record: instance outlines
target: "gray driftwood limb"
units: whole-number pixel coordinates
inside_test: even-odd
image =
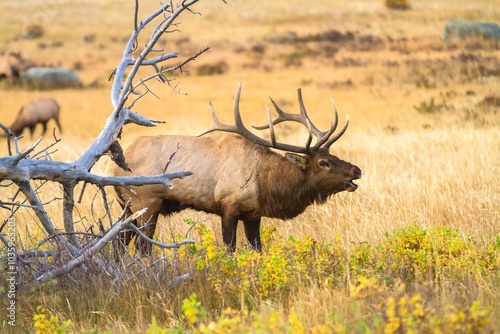
[[[125,220],[121,222],[117,222],[102,238],[91,247],[87,249],[78,256],[62,267],[48,272],[37,278],[40,283],[46,282],[54,278],[60,277],[70,272],[76,268],[84,263],[87,259],[91,258],[109,242],[115,238],[122,230],[129,227],[132,222],[137,218],[141,216],[146,212],[147,208],[139,211]]]
[[[131,95],[138,95],[137,89],[141,86],[147,87],[145,95],[150,92],[146,85],[150,80],[158,79],[171,85],[165,74],[171,71],[180,70],[208,49],[204,49],[176,64],[163,67],[162,63],[176,59],[180,53],[155,49],[156,42],[167,32],[176,30],[176,19],[185,11],[195,13],[190,7],[200,0],[185,0],[180,2],[163,4],[153,13],[142,21],[138,17],[138,1],[136,1],[136,8],[134,17],[135,27],[124,50],[122,58],[115,71],[110,97],[113,109],[101,132],[80,157],[71,162],[55,161],[51,159],[49,150],[54,144],[35,152],[35,148],[39,145],[41,139],[20,152],[18,146],[19,138],[13,136],[12,132],[0,123],[0,128],[7,134],[8,156],[0,157],[0,181],[11,181],[11,186],[17,186],[30,205],[25,205],[27,210],[33,210],[47,235],[68,249],[72,257],[69,263],[53,271],[48,272],[38,277],[40,283],[68,273],[89,259],[102,266],[102,262],[94,255],[122,230],[129,227],[131,223],[139,215],[135,215],[116,224],[92,243],[82,246],[74,227],[74,215],[75,207],[74,194],[75,188],[79,182],[90,183],[102,190],[106,186],[141,186],[155,184],[161,184],[169,188],[173,187],[170,180],[190,175],[190,171],[178,171],[166,174],[147,176],[130,176],[122,177],[97,175],[91,172],[92,168],[103,155],[110,155],[115,163],[126,169],[127,165],[118,140],[125,124],[130,123],[150,127],[162,122],[150,119],[132,110],[134,104],[140,97],[135,100],[127,107],[125,106]],[[39,192],[32,184],[33,179],[59,183],[62,187],[62,214],[65,233],[60,233],[39,197]],[[142,49],[138,49],[138,36],[144,32],[144,28],[154,21],[156,25],[147,44]],[[140,80],[135,78],[143,66],[153,67],[156,73]],[[11,200],[0,198],[1,210],[8,206],[14,207],[19,204]],[[163,248],[176,247],[194,241],[185,240],[173,245],[154,243]],[[12,137],[15,150],[10,149]],[[105,211],[110,215],[106,202]]]

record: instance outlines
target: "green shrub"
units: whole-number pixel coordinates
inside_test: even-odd
[[[192,247],[192,252],[197,258],[197,270],[205,272],[212,289],[223,297],[232,294],[237,296],[242,293],[252,299],[268,298],[277,294],[284,294],[316,281],[333,286],[345,270],[345,252],[336,245],[322,240],[315,241],[308,236],[301,240],[297,240],[291,237],[285,240],[277,237],[273,228],[267,228],[262,231],[262,243],[268,247],[262,254],[241,246],[232,256],[227,254],[224,245],[217,245],[212,231],[202,224],[198,224],[197,229],[202,239],[200,244]]]
[[[67,333],[68,328],[72,325],[71,320],[62,321],[62,323],[58,318],[58,317],[51,314],[42,306],[37,306],[37,313],[33,317],[34,323],[33,325],[36,330],[36,334],[58,334]]]
[[[370,268],[374,268],[373,275],[380,275],[390,281],[400,280],[407,282],[422,280],[448,280],[461,281],[476,274],[481,275],[494,274],[499,268],[499,247],[495,242],[480,249],[467,237],[462,235],[458,230],[444,227],[438,227],[422,229],[415,224],[410,227],[395,231],[386,235],[384,242],[373,249],[366,245],[358,246],[351,257],[350,261],[352,269],[359,273],[370,272]]]
[[[406,10],[411,8],[411,6],[409,0],[385,0],[385,6],[390,9],[397,10]]]
[[[442,109],[443,105],[441,104],[436,104],[434,99],[433,97],[428,101],[430,102],[422,101],[421,100],[420,105],[412,107],[417,111],[422,114],[433,114],[437,113]]]
[[[53,289],[31,300],[44,300],[43,304],[51,304],[50,312],[42,307],[29,313],[30,327],[39,333],[101,333],[106,330],[116,331],[116,327],[106,326],[107,318],[119,320],[132,331],[150,334],[213,333],[488,333],[498,329],[498,310],[494,308],[500,275],[500,235],[484,245],[479,245],[458,230],[444,227],[422,228],[416,224],[387,233],[382,241],[376,244],[360,243],[346,249],[342,247],[340,235],[329,241],[322,239],[315,240],[308,236],[298,238],[281,236],[272,225],[262,229],[263,253],[258,253],[241,244],[232,256],[226,253],[223,243],[217,241],[213,231],[203,224],[191,222],[197,243],[177,250],[171,269],[154,273],[154,277],[142,277],[136,281],[126,283],[119,289],[108,283],[94,287],[95,291],[82,286],[54,293]],[[91,310],[105,310],[104,317],[83,319],[82,307]],[[171,277],[189,272],[189,280],[173,283]],[[65,310],[66,305],[75,304],[75,300],[80,302],[78,310]],[[122,320],[120,314],[127,314],[126,320]],[[108,300],[102,294],[113,296]]]
[[[205,64],[200,66],[197,70],[197,75],[204,76],[221,75],[227,72],[229,68],[228,64],[224,61],[218,61],[218,62],[211,64]]]

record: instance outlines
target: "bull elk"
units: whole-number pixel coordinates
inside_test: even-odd
[[[332,195],[344,191],[354,192],[358,186],[352,181],[362,177],[360,168],[329,153],[329,147],[342,136],[348,125],[349,117],[341,130],[334,135],[338,122],[337,110],[329,130],[322,132],[310,121],[303,103],[300,88],[298,92],[300,114],[285,113],[271,98],[272,103],[279,116],[273,121],[268,110],[269,124],[255,129],[270,129],[271,139],[266,140],[254,134],[243,125],[239,109],[241,84],[235,96],[234,107],[235,125],[222,124],[218,119],[210,102],[214,125],[197,136],[166,135],[137,137],[130,142],[123,152],[134,175],[164,174],[167,162],[173,171],[192,171],[192,175],[182,180],[172,180],[173,188],[167,189],[161,185],[151,185],[130,189],[115,187],[118,201],[123,205],[131,198],[130,213],[147,207],[149,211],[148,223],[143,230],[146,236],[153,237],[159,214],[167,215],[189,207],[221,216],[223,241],[231,253],[236,248],[236,233],[239,220],[243,221],[246,238],[252,248],[261,252],[260,226],[262,217],[289,219],[301,214],[312,202],[323,203]],[[298,122],[309,129],[309,137],[305,147],[276,142],[273,126],[284,121]],[[141,253],[150,252],[151,245],[137,237],[136,246]],[[107,170],[110,175],[131,175],[114,164]],[[129,244],[133,235],[131,231],[122,236],[125,245]],[[219,133],[203,136],[212,131],[230,132],[231,134]],[[282,156],[269,148],[287,152]],[[313,136],[317,137],[315,144],[311,145]],[[168,158],[178,150],[171,162]]]
[[[9,128],[13,132],[15,136],[21,135],[25,128],[29,128],[31,137],[33,135],[36,125],[40,123],[43,127],[42,136],[47,131],[47,123],[50,119],[54,120],[60,132],[63,131],[59,122],[60,105],[54,99],[48,98],[42,98],[22,106],[15,120]]]

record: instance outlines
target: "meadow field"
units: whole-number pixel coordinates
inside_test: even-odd
[[[263,219],[264,250],[261,255],[244,247],[243,234],[233,257],[223,251],[219,216],[188,210],[159,221],[156,239],[168,241],[190,236],[198,243],[175,251],[159,251],[136,268],[135,279],[117,282],[104,275],[84,273],[42,285],[19,283],[16,328],[8,325],[2,300],[0,331],[8,333],[146,333],[499,333],[500,327],[500,41],[477,39],[444,41],[444,24],[452,18],[500,23],[500,10],[495,1],[411,1],[411,10],[389,11],[381,0],[349,1],[325,0],[261,1],[201,1],[195,8],[199,13],[183,13],[175,32],[167,33],[159,43],[167,52],[179,51],[178,63],[207,46],[211,48],[174,77],[171,86],[154,82],[148,85],[151,92],[135,103],[134,111],[166,122],[150,129],[128,124],[122,133],[122,143],[140,134],[197,134],[212,124],[208,100],[213,104],[222,121],[232,123],[233,101],[238,83],[243,84],[240,108],[246,124],[266,124],[266,105],[270,107],[269,95],[287,112],[298,112],[297,89],[301,87],[305,105],[313,122],[326,130],[334,111],[329,98],[334,100],[342,123],[348,113],[351,125],[329,152],[362,168],[363,174],[354,193],[338,193],[324,205],[313,205],[293,220]],[[22,104],[40,97],[54,97],[61,105],[62,139],[51,159],[75,161],[99,134],[111,110],[109,77],[119,62],[133,27],[134,1],[0,0],[0,43],[4,51],[15,53],[40,65],[74,68],[84,84],[80,89],[36,90],[2,83],[0,89],[0,123],[10,126]],[[30,210],[24,207],[15,214],[19,245],[32,245],[45,237],[38,221]],[[96,190],[89,186],[77,208],[77,230],[86,230],[103,216],[103,209],[94,205]],[[276,127],[279,140],[295,144],[305,143],[308,132],[298,126]],[[41,38],[11,40],[35,22],[44,28]],[[45,184],[40,190],[45,202],[63,195],[58,184]],[[61,200],[55,200],[46,206],[49,214],[62,229]],[[141,1],[139,15],[142,19],[159,7],[156,1]],[[7,201],[16,193],[15,187],[1,187],[0,200]],[[19,146],[28,147],[35,139],[26,132]],[[102,175],[107,156],[92,171]],[[7,156],[7,144],[1,140],[0,156]],[[40,146],[51,144],[52,136],[47,133]],[[174,279],[188,273],[190,279],[180,282]],[[10,212],[0,209],[2,222]],[[112,204],[112,212],[118,217],[119,207]],[[158,265],[148,265],[164,256]],[[144,45],[148,36],[141,36]]]

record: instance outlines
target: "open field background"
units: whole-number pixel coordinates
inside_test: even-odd
[[[336,244],[350,256],[355,245],[382,243],[387,233],[416,225],[420,228],[450,227],[481,249],[497,240],[500,232],[500,42],[472,40],[444,42],[442,36],[445,22],[453,18],[500,22],[499,5],[494,1],[412,1],[410,11],[388,11],[381,1],[229,1],[227,5],[219,1],[204,1],[195,7],[202,15],[189,14],[180,19],[179,31],[166,35],[162,44],[166,51],[181,51],[180,61],[206,46],[212,47],[173,81],[185,96],[164,85],[150,85],[156,96],[148,95],[137,103],[135,110],[152,119],[164,119],[166,123],[151,129],[126,126],[123,135],[123,142],[139,134],[195,134],[212,124],[207,101],[211,100],[221,118],[231,122],[232,103],[238,82],[243,82],[241,108],[246,124],[263,124],[270,94],[286,111],[297,112],[296,89],[301,86],[305,104],[312,119],[322,128],[327,128],[333,111],[329,98],[335,101],[342,122],[348,113],[351,120],[348,131],[331,149],[332,153],[359,166],[364,173],[356,193],[340,193],[323,206],[312,206],[302,215],[290,221],[265,220],[264,226],[274,226],[279,237],[323,239]],[[98,134],[111,110],[109,76],[118,62],[133,25],[133,1],[0,1],[0,43],[22,33],[27,24],[39,21],[46,32],[39,39],[15,41],[7,45],[7,50],[39,63],[75,68],[84,85],[82,89],[38,91],[6,86],[0,90],[0,123],[10,125],[22,103],[44,96],[56,97],[62,107],[62,140],[52,158],[71,161],[77,158]],[[113,332],[144,332],[151,320],[151,313],[164,322],[159,325],[166,328],[179,318],[179,302],[157,301],[165,311],[161,316],[147,309],[151,298],[130,294],[138,303],[104,310],[97,304],[81,303],[94,316],[87,318],[66,300],[51,299],[49,289],[22,296],[21,326],[29,326],[37,305],[43,305],[63,319],[72,319],[79,333],[96,327]],[[457,297],[443,287],[441,303],[471,304],[477,299],[494,310],[490,316],[493,330],[500,331],[498,274],[496,285],[467,284],[468,297]],[[167,239],[173,234],[186,232],[185,218],[204,222],[220,238],[219,217],[188,211],[159,222],[158,239]],[[341,293],[311,289],[298,292],[295,302],[297,312],[319,317],[322,307],[342,300]],[[42,237],[34,217],[25,209],[16,215],[21,240],[28,242],[33,237]],[[299,128],[282,127],[278,137],[295,144],[305,142],[306,133]],[[92,221],[89,207],[95,192],[89,189],[79,209],[82,229]],[[273,307],[288,315],[290,307],[277,298],[258,308],[264,315]],[[46,185],[42,194],[47,199],[62,196],[60,186]],[[140,11],[143,18],[158,7],[155,1],[143,1]],[[58,223],[61,203],[55,200],[47,209]],[[0,198],[8,198],[16,191],[10,188],[0,188]],[[20,145],[27,146],[32,142],[27,133]],[[221,311],[214,307],[209,310],[214,319]],[[187,287],[177,299],[189,298]],[[116,313],[132,312],[129,320]],[[6,145],[0,145],[0,155],[6,155]],[[104,173],[102,164],[94,168],[97,173]],[[198,293],[208,301],[207,292]],[[51,143],[48,135],[42,143]]]

